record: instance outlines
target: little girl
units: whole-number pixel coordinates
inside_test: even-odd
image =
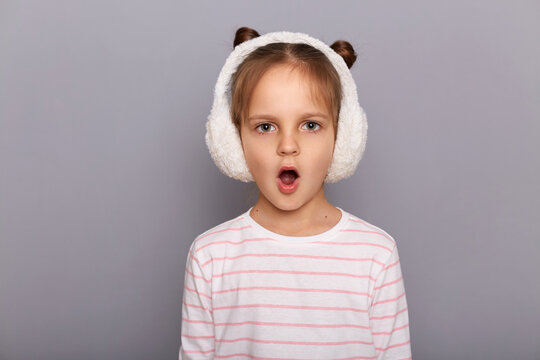
[[[233,50],[222,69],[215,87],[213,107],[206,126],[206,142],[215,163],[224,174],[244,182],[255,181],[259,191],[258,201],[244,213],[197,236],[191,245],[187,259],[183,293],[180,359],[411,359],[408,310],[396,241],[383,230],[328,202],[324,192],[324,183],[335,182],[353,174],[365,148],[367,128],[366,115],[358,103],[355,83],[349,69],[356,59],[352,46],[347,41],[336,41],[331,47],[303,33],[275,32],[260,36],[255,30],[243,27],[237,30]]]

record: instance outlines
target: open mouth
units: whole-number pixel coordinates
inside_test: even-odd
[[[281,167],[280,171],[278,176],[285,185],[290,185],[299,177],[300,177],[297,170],[293,167]]]

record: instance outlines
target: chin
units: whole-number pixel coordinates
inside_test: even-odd
[[[301,201],[290,196],[282,195],[284,194],[279,193],[277,198],[272,200],[270,199],[267,200],[276,208],[283,211],[293,211],[298,209],[305,204]]]
[[[264,197],[265,201],[275,208],[281,211],[293,211],[297,210],[307,203],[312,200],[315,194],[307,194],[302,191],[298,192],[302,189],[298,189],[293,193],[287,194],[283,194],[276,186],[275,181],[269,184],[265,184],[264,189],[266,191],[261,191],[261,187],[259,190],[260,196]],[[304,191],[307,189],[303,189]]]
[[[296,210],[302,206],[300,205],[295,203],[293,204],[285,204],[282,206],[275,206],[279,209],[283,211],[292,211]]]

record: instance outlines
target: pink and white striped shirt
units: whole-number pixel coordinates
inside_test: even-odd
[[[251,208],[242,215],[218,225],[196,237],[191,246],[187,259],[183,294],[180,360],[205,359],[397,359],[411,359],[408,309],[396,242],[386,232],[338,207],[343,214],[338,223],[330,229],[317,235],[297,237],[277,234],[259,225],[249,214]]]

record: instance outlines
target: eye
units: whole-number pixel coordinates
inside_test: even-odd
[[[320,129],[320,125],[318,123],[311,121],[309,121],[304,124],[308,124],[308,128],[310,130],[313,132],[315,132],[319,130]],[[309,126],[309,125],[313,124],[311,125],[313,126]]]
[[[273,127],[273,125],[269,123],[264,123],[259,125],[255,128],[257,129],[262,128],[263,130],[259,132],[265,133],[270,131],[267,130],[271,127]]]

